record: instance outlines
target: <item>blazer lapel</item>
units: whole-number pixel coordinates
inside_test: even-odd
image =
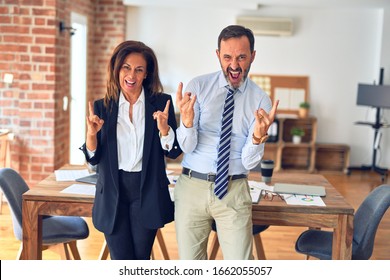
[[[152,147],[154,130],[155,121],[153,118],[153,114],[156,110],[154,106],[152,105],[151,101],[153,101],[153,97],[150,96],[150,94],[145,92],[145,127],[144,144],[143,153],[142,166],[141,187],[143,186],[144,181],[146,177],[147,170],[146,169],[149,160]]]
[[[118,170],[118,160],[117,139],[117,129],[118,107],[118,103],[114,101],[111,101],[109,105],[109,109],[107,110],[112,110],[111,112],[107,113],[108,129],[107,134],[107,145],[108,149],[110,165],[111,172],[114,172]]]

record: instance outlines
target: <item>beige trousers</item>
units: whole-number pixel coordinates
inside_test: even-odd
[[[207,245],[212,223],[214,219],[217,226],[217,232],[224,259],[243,260],[253,259],[252,250],[252,203],[247,179],[240,179],[229,182],[228,191],[227,195],[221,200],[214,195],[214,183],[208,182],[181,174],[175,186],[175,223],[179,254],[179,258],[183,260],[189,260],[197,259],[202,260],[207,259]]]

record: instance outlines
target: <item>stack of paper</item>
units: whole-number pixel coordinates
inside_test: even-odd
[[[76,170],[67,170],[62,169],[58,170],[55,170],[56,181],[74,181],[79,178],[82,177],[90,175],[88,169]]]

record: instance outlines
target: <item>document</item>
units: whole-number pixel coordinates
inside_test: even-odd
[[[252,203],[256,204],[258,203],[260,199],[261,191],[260,189],[252,187],[250,187],[250,193],[252,201]]]
[[[262,190],[264,190],[272,192],[274,191],[274,186],[267,185],[267,184],[263,182],[251,181],[249,179],[248,183],[250,187],[255,188]]]
[[[170,184],[175,185],[179,176],[177,175],[169,175],[167,176],[170,182]]]
[[[174,186],[176,183],[179,176],[180,175],[169,175],[167,176],[169,180],[171,185],[167,188],[169,188],[169,192],[171,200],[172,201],[174,201]],[[168,172],[167,174],[169,174]]]
[[[56,181],[74,181],[79,178],[82,177],[90,175],[88,169],[76,170],[67,170],[62,169],[58,170],[55,170]]]
[[[287,204],[292,205],[298,205],[317,206],[326,206],[321,197],[320,196],[304,195],[286,194],[282,194]]]
[[[284,199],[287,204],[291,205],[295,205],[318,206],[326,206],[321,197],[316,195],[302,195],[287,193],[279,193]],[[262,190],[271,192],[275,192],[275,186],[265,184],[264,182],[248,181],[250,188],[252,200],[252,203],[258,203]]]
[[[261,191],[264,190],[268,191],[273,192],[273,186],[270,186],[264,183],[265,182],[248,181],[248,182],[250,189],[250,194],[252,199],[252,203],[256,204],[258,203],[260,199]]]
[[[95,196],[95,185],[87,184],[72,184],[72,185],[68,187],[61,191],[61,193],[76,194],[88,195]]]
[[[167,188],[169,189],[169,193],[171,201],[174,201],[174,187],[170,186]]]

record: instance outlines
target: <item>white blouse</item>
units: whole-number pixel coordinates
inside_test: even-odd
[[[120,93],[117,126],[117,135],[118,159],[119,169],[126,171],[138,172],[142,170],[142,160],[144,140],[145,124],[145,100],[144,91],[142,90],[138,100],[133,104],[132,123],[130,120],[129,109],[130,111],[130,103],[125,98],[121,91]]]

